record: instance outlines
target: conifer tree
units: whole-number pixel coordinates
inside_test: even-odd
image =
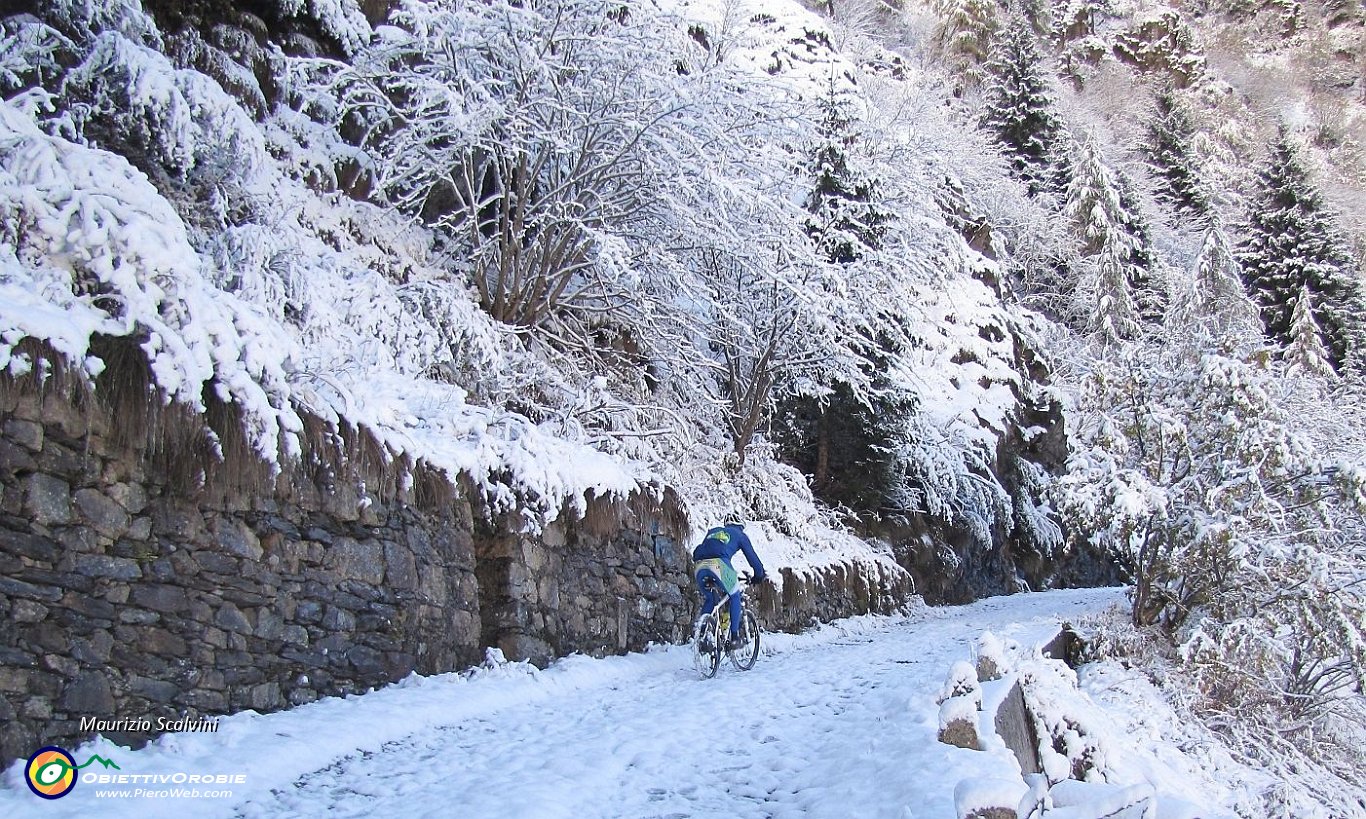
[[[1118,185],[1120,213],[1124,230],[1131,237],[1128,277],[1141,318],[1144,322],[1152,324],[1160,323],[1166,311],[1169,301],[1167,293],[1159,275],[1161,266],[1151,238],[1150,226],[1141,211],[1136,188],[1131,178],[1122,171],[1116,171],[1115,175]]]
[[[1019,16],[1007,21],[993,43],[992,56],[986,67],[987,77],[982,125],[1006,151],[1014,174],[1026,183],[1032,196],[1048,189],[1054,179],[1052,156],[1062,133],[1062,123],[1054,109],[1054,100],[1035,40],[1029,25]]]
[[[818,138],[810,164],[815,183],[805,205],[812,215],[807,224],[808,231],[831,263],[846,264],[855,261],[868,249],[876,249],[888,216],[877,204],[876,180],[857,166],[849,148],[857,138],[853,121],[833,88],[821,102],[822,114],[818,129]]]
[[[1171,90],[1164,90],[1157,96],[1155,115],[1148,125],[1147,143],[1143,148],[1158,185],[1155,194],[1158,200],[1172,207],[1179,215],[1189,217],[1205,217],[1210,211],[1209,195],[1202,180],[1192,145],[1195,129],[1187,113]]]
[[[1328,378],[1335,374],[1329,359],[1330,354],[1323,342],[1321,331],[1312,311],[1312,295],[1307,286],[1302,286],[1297,296],[1292,314],[1290,330],[1290,343],[1284,352],[1288,374],[1312,375]]]
[[[1212,220],[1203,237],[1187,288],[1176,297],[1171,314],[1171,324],[1174,329],[1183,329],[1192,324],[1205,325],[1218,336],[1242,336],[1250,332],[1260,336],[1261,329],[1260,318],[1256,307],[1247,296],[1228,236],[1216,219]]]
[[[1094,134],[1089,134],[1077,150],[1071,180],[1065,193],[1063,211],[1079,233],[1084,267],[1092,278],[1095,302],[1090,307],[1088,321],[1105,342],[1136,338],[1147,312],[1161,310],[1153,291],[1150,271],[1142,265],[1153,265],[1153,254],[1141,229],[1141,222],[1127,209],[1122,179],[1104,163]]]
[[[1364,342],[1360,316],[1365,306],[1349,247],[1283,127],[1272,147],[1270,160],[1258,176],[1258,184],[1237,256],[1248,288],[1260,311],[1266,335],[1286,347],[1294,341],[1293,314],[1302,289],[1310,293],[1309,307],[1326,343],[1333,366],[1339,369]]]
[[[963,90],[981,86],[983,76],[982,65],[987,61],[992,41],[1000,26],[1000,7],[995,0],[949,0],[943,22],[937,35],[938,46],[946,62],[958,74]]]

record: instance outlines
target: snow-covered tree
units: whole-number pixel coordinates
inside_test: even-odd
[[[1126,209],[1120,179],[1104,162],[1094,134],[1088,134],[1079,147],[1072,166],[1071,178],[1065,193],[1063,212],[1073,223],[1080,237],[1084,286],[1080,289],[1091,301],[1086,313],[1089,325],[1105,343],[1134,338],[1140,333],[1144,317],[1138,292],[1151,275],[1137,263],[1146,257],[1145,237],[1135,234],[1136,217]]]
[[[1168,316],[1168,327],[1175,333],[1186,332],[1201,326],[1217,339],[1234,341],[1261,336],[1260,317],[1256,307],[1247,296],[1228,236],[1217,220],[1212,220],[1204,235],[1186,286],[1177,291]]]
[[[1198,160],[1193,145],[1195,130],[1188,113],[1173,91],[1166,89],[1158,93],[1155,102],[1155,115],[1148,123],[1144,151],[1158,185],[1154,193],[1158,199],[1172,208],[1179,216],[1198,218],[1207,215],[1210,207],[1209,194],[1202,178]]]
[[[1249,290],[1260,309],[1266,335],[1283,346],[1293,342],[1292,318],[1300,292],[1306,288],[1312,296],[1311,308],[1330,352],[1330,362],[1338,369],[1365,343],[1360,319],[1366,306],[1350,246],[1324,202],[1284,127],[1272,145],[1268,164],[1261,170],[1237,255]]]
[[[1095,35],[1098,21],[1110,10],[1112,0],[1064,0],[1055,4],[1055,26],[1056,36],[1060,41],[1065,43],[1069,41]]]
[[[1040,193],[1051,186],[1055,177],[1052,160],[1064,127],[1056,112],[1053,94],[1035,39],[1027,23],[1018,17],[1013,17],[1004,23],[993,42],[990,61],[986,65],[986,77],[981,123],[1004,150],[1015,175],[1027,184],[1032,194]]]
[[[1321,329],[1314,317],[1312,306],[1312,296],[1306,283],[1296,296],[1294,309],[1292,313],[1290,331],[1290,343],[1285,349],[1283,355],[1286,362],[1288,375],[1303,375],[1330,378],[1335,374],[1329,359],[1330,353],[1323,341]]]
[[[980,87],[984,76],[982,66],[987,61],[992,42],[1001,24],[1002,9],[997,0],[952,0],[946,6],[936,38],[936,44],[945,61],[959,76],[961,91]]]
[[[1262,355],[1244,360],[1211,352],[1197,340],[1164,346],[1132,345],[1119,358],[1098,361],[1086,378],[1074,418],[1074,448],[1069,473],[1060,483],[1060,502],[1074,527],[1110,548],[1133,582],[1132,617],[1136,625],[1159,625],[1180,647],[1214,706],[1232,710],[1251,705],[1278,710],[1282,717],[1322,712],[1345,687],[1358,689],[1366,663],[1366,613],[1353,541],[1360,531],[1359,495],[1341,469],[1328,464],[1290,408],[1295,391],[1284,392],[1277,368]]]
[[[820,103],[820,115],[816,130],[817,143],[811,153],[812,190],[806,201],[806,209],[812,213],[807,225],[809,233],[828,259],[837,264],[847,264],[860,258],[866,251],[878,247],[887,217],[879,200],[877,180],[870,175],[852,152],[859,137],[856,125],[847,110],[850,103],[839,96],[833,85]]]

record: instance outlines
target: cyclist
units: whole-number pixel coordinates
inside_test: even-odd
[[[744,530],[743,524],[734,518],[728,518],[723,526],[710,529],[701,543],[693,552],[693,572],[695,581],[704,598],[704,609],[708,612],[713,611],[720,601],[718,593],[705,581],[710,577],[714,578],[729,600],[729,638],[731,647],[738,645],[741,614],[741,598],[739,592],[739,580],[730,560],[741,550],[755,573],[753,583],[761,583],[767,580],[766,572]]]

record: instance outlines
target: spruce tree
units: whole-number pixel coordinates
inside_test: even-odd
[[[1013,173],[1027,184],[1031,195],[1040,193],[1050,187],[1054,178],[1052,156],[1062,133],[1062,123],[1054,109],[1054,100],[1034,37],[1029,26],[1022,18],[1012,17],[994,40],[991,59],[986,66],[987,79],[981,124],[1006,151]]]
[[[1283,127],[1273,144],[1269,161],[1259,174],[1249,217],[1237,255],[1248,289],[1260,311],[1266,335],[1283,346],[1293,343],[1293,314],[1302,289],[1310,293],[1309,307],[1329,349],[1331,363],[1338,369],[1364,341],[1360,320],[1365,305],[1349,247]]]
[[[1208,215],[1210,208],[1209,195],[1202,180],[1192,143],[1195,131],[1188,115],[1171,90],[1165,90],[1157,95],[1155,115],[1148,125],[1147,140],[1144,151],[1158,184],[1155,194],[1158,200],[1170,206],[1181,216],[1200,218]]]
[[[1143,320],[1155,320],[1162,313],[1162,300],[1153,283],[1151,270],[1156,261],[1142,221],[1132,212],[1123,178],[1104,163],[1095,136],[1089,133],[1075,153],[1071,179],[1065,193],[1063,211],[1079,233],[1084,267],[1092,278],[1094,302],[1090,307],[1088,320],[1094,330],[1107,342],[1137,337]]]
[[[1330,354],[1323,341],[1321,331],[1312,309],[1312,295],[1307,286],[1303,286],[1297,296],[1291,318],[1290,343],[1284,353],[1288,374],[1312,375],[1327,378],[1334,376],[1334,370],[1329,360]]]
[[[1171,316],[1173,329],[1184,329],[1193,324],[1205,325],[1218,336],[1243,336],[1249,333],[1260,335],[1261,327],[1260,317],[1256,307],[1247,296],[1228,236],[1216,219],[1212,220],[1202,239],[1187,288],[1176,299]]]
[[[807,230],[830,261],[839,264],[846,264],[860,259],[866,250],[877,248],[888,217],[877,202],[876,180],[857,166],[849,150],[857,137],[852,119],[832,87],[828,95],[822,100],[817,142],[811,157],[812,190],[806,201],[806,208],[812,215],[807,224]]]
[[[962,89],[978,88],[981,84],[983,76],[982,65],[987,61],[992,41],[1000,26],[1000,7],[995,0],[950,0],[943,22],[937,36],[938,46],[945,60],[959,77]]]
[[[1128,277],[1142,321],[1152,324],[1160,323],[1166,312],[1169,299],[1164,285],[1159,275],[1160,263],[1152,241],[1150,227],[1141,210],[1135,186],[1131,178],[1120,170],[1115,175],[1117,180],[1122,224],[1125,231],[1131,238]]]

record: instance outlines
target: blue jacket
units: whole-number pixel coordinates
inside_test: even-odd
[[[766,577],[766,572],[743,528],[737,525],[711,528],[702,542],[693,552],[694,561],[717,558],[725,559],[729,564],[736,552],[743,552],[749,564],[755,572],[755,581],[761,580]]]

